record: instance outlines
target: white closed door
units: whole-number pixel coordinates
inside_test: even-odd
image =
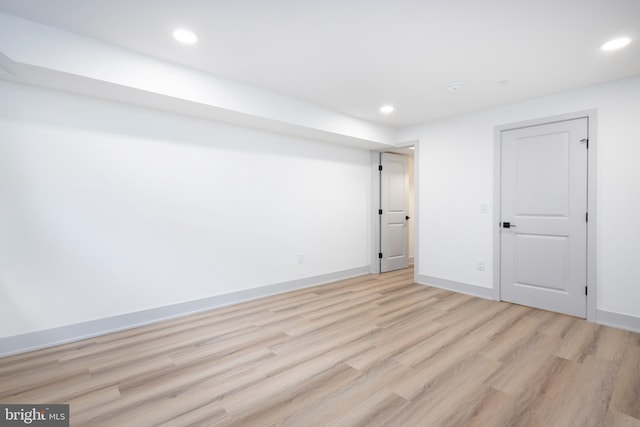
[[[381,153],[381,169],[380,173],[381,183],[381,208],[380,221],[381,225],[380,270],[384,272],[406,268],[409,266],[408,241],[408,228],[407,223],[410,219],[408,212],[409,188],[409,171],[408,158],[402,155],[389,153]]]
[[[502,300],[586,318],[587,226],[587,187],[588,125],[587,118],[576,119],[505,131],[501,135],[501,192],[500,287]]]

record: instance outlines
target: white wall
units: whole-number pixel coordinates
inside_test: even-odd
[[[273,134],[0,81],[0,338],[308,277],[366,266],[370,263],[371,168],[369,151]],[[299,265],[297,254],[305,254],[305,262]]]
[[[640,264],[640,166],[640,77],[570,92],[403,129],[399,140],[420,139],[419,162],[420,167],[419,184],[419,259],[415,262],[421,275],[474,285],[481,288],[493,288],[491,266],[493,262],[492,231],[494,226],[492,213],[480,214],[479,202],[489,202],[490,210],[493,205],[494,141],[494,126],[596,108],[598,112],[597,225],[597,309],[640,318],[640,292],[638,268]],[[486,260],[487,272],[476,271],[476,260]]]

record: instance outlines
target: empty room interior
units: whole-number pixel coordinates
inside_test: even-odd
[[[0,425],[155,426],[640,426],[640,3],[636,0],[336,1],[0,0]]]

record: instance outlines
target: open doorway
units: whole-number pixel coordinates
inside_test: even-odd
[[[408,146],[401,148],[378,153],[378,217],[376,222],[378,226],[377,235],[378,247],[377,272],[385,272],[408,268],[414,264],[415,229],[415,200],[414,193],[415,175],[414,146]]]

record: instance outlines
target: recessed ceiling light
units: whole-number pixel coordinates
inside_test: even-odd
[[[453,92],[458,92],[461,90],[462,86],[462,82],[453,82],[448,84],[447,89],[450,92],[455,93]]]
[[[394,107],[391,105],[385,105],[380,108],[380,112],[384,114],[389,114],[393,112],[394,111]]]
[[[632,40],[628,37],[622,37],[614,39],[613,39],[605,43],[601,46],[601,49],[605,51],[610,51],[619,49],[624,47],[628,45],[631,41]]]
[[[191,31],[187,29],[176,29],[173,33],[173,37],[178,41],[185,44],[193,44],[197,43],[198,39],[197,35]]]

